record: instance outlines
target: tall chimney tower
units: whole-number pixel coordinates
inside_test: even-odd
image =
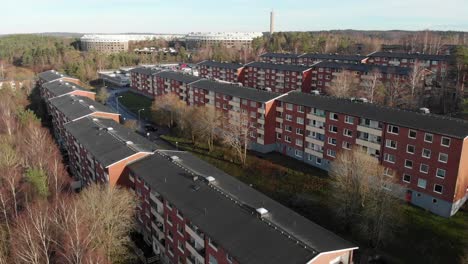
[[[270,13],[270,35],[272,35],[274,31],[274,13],[273,9]]]

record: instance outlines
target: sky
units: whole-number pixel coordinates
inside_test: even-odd
[[[103,33],[122,33],[126,32],[151,33],[178,33],[220,31],[269,31],[269,11],[275,10],[275,31],[308,31],[338,29],[383,30],[399,29],[406,30],[447,30],[468,31],[468,0],[320,0],[161,0],[0,0],[0,34],[52,32]]]

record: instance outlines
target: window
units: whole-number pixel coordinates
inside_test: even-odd
[[[251,101],[250,104],[251,107],[256,107],[257,105],[258,104],[254,101]]]
[[[257,117],[257,113],[253,111],[251,112],[250,113],[250,117],[252,118],[256,118]]]
[[[338,115],[336,113],[332,113],[332,111],[329,115],[329,118],[332,120],[338,120]]]
[[[305,113],[304,112],[305,107],[303,106],[297,106],[297,112],[301,113]]]
[[[349,142],[343,141],[342,146],[345,150],[346,149],[350,150],[351,148],[351,144]]]
[[[388,125],[387,130],[387,132],[394,134],[398,134],[399,132],[399,127],[392,125]]]
[[[430,143],[434,142],[433,141],[433,135],[428,133],[425,133],[424,141]]]
[[[298,124],[302,124],[300,125],[304,124],[304,118],[300,117],[297,117],[296,122]]]
[[[214,242],[214,241],[209,238],[208,241],[210,246],[216,251],[217,251],[218,247],[217,243]]]
[[[354,117],[349,116],[345,116],[345,123],[352,124],[354,124]]]
[[[393,149],[397,149],[397,142],[393,140],[386,140],[386,147],[389,148]]]
[[[415,146],[411,145],[407,145],[407,153],[412,154],[416,153],[415,152]]]
[[[395,163],[396,160],[394,155],[386,153],[384,155],[384,160],[391,163]]]
[[[405,160],[405,167],[411,169],[412,169],[413,165],[413,162],[410,160]]]
[[[392,169],[388,168],[384,168],[384,176],[393,177],[394,173],[394,171]]]
[[[431,151],[427,149],[423,149],[422,153],[422,157],[427,158],[429,159],[431,156]]]
[[[226,253],[226,258],[229,263],[232,263],[233,261],[233,257]]]
[[[277,139],[281,139],[282,137],[281,133],[276,133],[276,137]]]
[[[438,161],[443,163],[447,163],[448,161],[448,154],[443,153],[439,153]]]
[[[289,110],[293,110],[293,105],[289,103],[286,103],[286,109]]]
[[[410,128],[408,135],[409,138],[415,139],[417,135],[417,132],[415,130],[411,130]]]
[[[299,150],[295,150],[295,156],[301,158],[303,157],[303,152]]]
[[[426,164],[421,164],[420,167],[420,172],[427,174],[429,170],[429,166]]]
[[[331,157],[336,157],[336,151],[329,149],[327,151],[327,155]]]
[[[329,128],[329,132],[336,133],[338,132],[338,127],[333,125],[330,125]]]
[[[442,137],[441,140],[441,144],[442,146],[449,147],[450,145],[450,138],[444,137]]]
[[[407,174],[404,174],[403,177],[403,182],[410,183],[411,179],[411,176]]]
[[[344,129],[343,134],[344,136],[351,137],[353,136],[353,132],[352,131],[348,129]]]
[[[186,251],[185,250],[184,246],[185,246],[183,242],[180,240],[179,239],[177,245],[178,243],[178,249],[182,252]]]
[[[295,144],[298,146],[302,147],[303,145],[303,141],[300,139],[296,139]]]
[[[284,139],[285,139],[286,142],[291,143],[291,138],[290,137],[286,135]]]
[[[320,158],[316,158],[316,164],[321,165],[322,161],[322,159]]]
[[[304,130],[299,128],[296,128],[296,134],[299,135],[304,135]]]
[[[427,182],[425,179],[419,178],[418,181],[417,186],[424,189],[426,188]]]
[[[337,140],[334,138],[329,137],[328,140],[328,144],[335,146],[336,146]]]
[[[441,194],[442,194],[443,190],[443,186],[438,184],[435,184],[434,187],[434,192]]]
[[[445,178],[446,174],[446,170],[445,169],[437,168],[436,177],[441,178]]]
[[[284,127],[285,131],[290,132],[292,132],[292,126],[288,125],[285,125]]]
[[[286,120],[288,121],[292,121],[292,115],[288,114],[286,114]]]

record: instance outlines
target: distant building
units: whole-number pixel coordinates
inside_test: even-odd
[[[199,71],[199,76],[204,78],[213,79],[230,82],[242,82],[243,76],[243,70],[244,66],[242,64],[234,63],[222,62],[210,61],[206,60],[197,64]]]
[[[165,35],[159,34],[135,35],[131,34],[127,35],[85,35],[80,39],[81,45],[81,49],[84,51],[97,51],[105,53],[115,53],[128,51],[129,46],[129,42],[147,41],[156,39],[173,40],[183,38],[183,35],[173,35],[169,34]]]
[[[237,48],[239,49],[245,47],[245,48],[250,47],[254,38],[261,37],[264,35],[260,32],[208,32],[206,33],[198,32],[196,33],[190,33],[185,37],[186,41],[187,48],[191,49],[200,47],[205,46],[210,46],[218,44],[230,48]]]
[[[99,79],[100,79],[111,84],[116,86],[123,87],[130,86],[130,80],[131,72],[130,74],[131,69],[121,69],[117,70],[107,70],[99,71],[98,73]]]

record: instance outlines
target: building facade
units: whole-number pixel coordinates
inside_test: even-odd
[[[291,65],[257,62],[253,62],[245,65],[244,70],[244,78],[243,82],[245,86],[252,87],[259,89],[266,90],[278,93],[284,93],[295,90],[305,92],[307,93],[311,91],[311,77],[312,69],[308,67],[296,65]]]
[[[199,71],[199,76],[203,78],[212,79],[229,82],[233,83],[236,82],[241,82],[242,84],[243,78],[243,70],[244,66],[242,64],[232,63],[227,63],[211,61],[206,60],[197,64]]]
[[[186,43],[188,49],[192,49],[201,47],[206,46],[221,45],[230,48],[234,48],[239,49],[246,48],[250,47],[254,38],[261,37],[264,35],[260,32],[205,32],[207,33],[199,32],[192,32],[185,37]]]
[[[261,55],[260,56],[260,61],[263,62],[269,63],[288,64],[301,64],[299,63],[298,63],[298,59],[300,56],[300,54],[286,53],[266,53]]]
[[[331,54],[307,53],[309,54],[306,54],[300,55],[298,59],[297,58],[297,63],[309,66],[311,66],[317,63],[322,62],[334,62],[350,64],[359,64],[366,63],[367,61],[367,56],[357,55],[334,54]]]

